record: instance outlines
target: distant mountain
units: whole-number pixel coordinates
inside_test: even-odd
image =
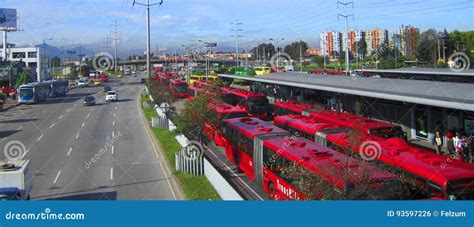
[[[57,56],[58,57],[62,57],[62,54],[60,49],[56,47],[49,45],[45,43],[41,44],[35,46],[37,47],[42,48],[45,54],[50,56],[51,57]]]

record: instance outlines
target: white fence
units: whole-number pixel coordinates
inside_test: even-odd
[[[193,175],[200,176],[204,175],[204,158],[202,154],[196,153],[192,153],[185,148],[181,149],[183,150],[178,151],[175,155],[176,171],[180,172],[184,172]]]

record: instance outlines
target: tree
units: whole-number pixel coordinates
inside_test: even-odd
[[[284,48],[284,52],[288,54],[293,60],[300,59],[300,52],[304,55],[309,48],[309,47],[307,43],[303,41],[298,41],[300,42],[294,42],[288,45]],[[301,52],[300,51],[300,47],[301,48]]]
[[[31,80],[30,81],[30,76],[28,71],[23,71],[25,72],[22,72],[16,81],[16,86],[17,88],[21,86],[21,85],[28,84]]]
[[[256,60],[257,55],[257,51],[258,53],[259,59],[263,59],[263,54],[265,54],[265,58],[267,61],[276,53],[276,49],[273,44],[269,43],[262,43],[264,44],[260,44],[252,49],[251,52],[254,53],[254,56],[252,60]]]
[[[416,55],[419,61],[425,62],[428,63],[436,63],[437,55],[438,34],[437,33],[435,29],[429,29],[421,34],[421,39],[419,47],[417,50],[417,54]]]
[[[90,71],[91,71],[91,67],[90,67],[87,65],[82,65],[80,66],[81,76],[84,77],[89,77]]]
[[[325,62],[324,56],[313,56],[312,61],[313,62],[317,64],[318,66],[322,67],[324,64],[324,60]]]
[[[59,57],[55,56],[51,59],[51,67],[60,67],[61,61]]]
[[[361,40],[355,43],[355,45],[357,48],[356,50],[359,55],[362,58],[360,59],[364,59],[367,54],[367,44],[365,40],[366,39],[361,39]]]

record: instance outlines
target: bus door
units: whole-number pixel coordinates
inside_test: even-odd
[[[254,151],[253,155],[254,175],[254,181],[258,186],[263,185],[263,169],[264,165],[263,160],[263,144],[264,140],[280,137],[286,136],[290,138],[291,134],[286,132],[284,133],[276,133],[270,134],[258,135],[254,137]]]

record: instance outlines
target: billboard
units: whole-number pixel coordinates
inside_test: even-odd
[[[17,10],[15,9],[0,8],[0,30],[16,30],[17,28]]]

